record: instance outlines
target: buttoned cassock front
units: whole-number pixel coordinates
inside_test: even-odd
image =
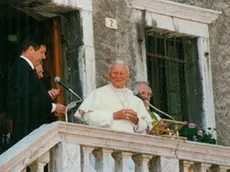
[[[143,103],[141,99],[133,95],[133,93],[130,89],[126,88],[118,89],[113,87],[112,84],[108,84],[93,91],[83,102],[77,111],[74,116],[83,120],[89,125],[94,126],[113,129],[113,130],[127,132],[132,132],[130,133],[136,132],[143,133],[149,125],[150,129],[152,126],[152,120]],[[118,111],[122,109],[131,109],[137,113],[139,120],[138,124],[136,126],[128,120],[113,120],[113,113]],[[85,112],[83,116],[80,111]]]

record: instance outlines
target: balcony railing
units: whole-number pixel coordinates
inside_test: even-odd
[[[155,136],[118,132],[106,129],[91,127],[87,126],[62,122],[57,122],[50,124],[41,126],[0,156],[0,172],[26,172],[26,168],[30,168],[32,172],[43,172],[46,165],[48,164],[48,171],[53,172],[113,172],[127,172],[131,171],[140,172],[186,172],[190,171],[199,172],[204,172],[208,171],[217,172],[226,172],[230,167],[230,148],[222,146],[204,144]]]

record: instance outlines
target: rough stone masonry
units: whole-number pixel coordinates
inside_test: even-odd
[[[104,85],[107,81],[106,75],[108,66],[109,63],[116,58],[122,59],[128,63],[131,69],[132,79],[135,75],[135,66],[136,64],[134,51],[136,47],[134,41],[137,37],[134,24],[131,17],[131,8],[129,8],[129,1],[125,0],[98,0],[93,2],[93,18],[95,46],[96,60],[96,77],[97,87]],[[217,21],[209,26],[211,50],[211,59],[214,97],[217,132],[219,142],[218,144],[230,146],[230,127],[229,123],[230,119],[230,68],[230,51],[229,47],[230,33],[230,2],[223,0],[171,0],[173,1],[220,11],[223,13],[217,20]],[[115,18],[118,23],[118,29],[116,30],[105,27],[105,17]]]

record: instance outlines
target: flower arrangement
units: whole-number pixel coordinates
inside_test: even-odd
[[[197,124],[192,123],[188,123],[187,121],[183,123],[185,124],[184,125],[179,131],[179,135],[183,137],[187,137],[188,140],[198,142],[213,144],[216,144],[216,140],[214,136],[214,132],[216,132],[216,129],[214,128],[208,128],[207,131],[206,131],[202,129],[198,129],[196,125]]]

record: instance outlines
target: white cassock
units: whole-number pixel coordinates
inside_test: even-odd
[[[83,102],[78,109],[74,116],[87,123],[88,125],[112,129],[117,131],[128,132],[132,133],[135,132],[141,133],[145,133],[148,126],[152,129],[152,121],[151,117],[146,109],[142,100],[137,97],[133,95],[133,93],[130,89],[126,88],[118,89],[112,86],[112,84],[108,84],[93,91]],[[137,113],[139,120],[138,124],[136,125],[127,120],[113,120],[113,113],[123,109],[131,109]],[[134,162],[130,159],[128,165],[130,172],[134,172]],[[109,162],[112,169],[114,169],[114,162],[111,157]],[[95,162],[94,156],[90,156],[92,166],[94,166]],[[86,114],[82,115],[80,111],[82,111]]]
[[[108,84],[93,91],[83,102],[77,111],[74,115],[75,117],[80,119],[87,123],[88,125],[112,129],[118,131],[129,132],[133,133],[134,132],[144,133],[148,126],[152,129],[152,120],[149,114],[144,105],[143,101],[137,97],[133,95],[133,93],[130,89],[126,88],[118,89],[112,86],[112,84]],[[113,113],[123,109],[131,109],[137,113],[139,120],[138,124],[136,125],[127,120],[113,120]],[[80,111],[84,111],[84,115],[81,115]]]

